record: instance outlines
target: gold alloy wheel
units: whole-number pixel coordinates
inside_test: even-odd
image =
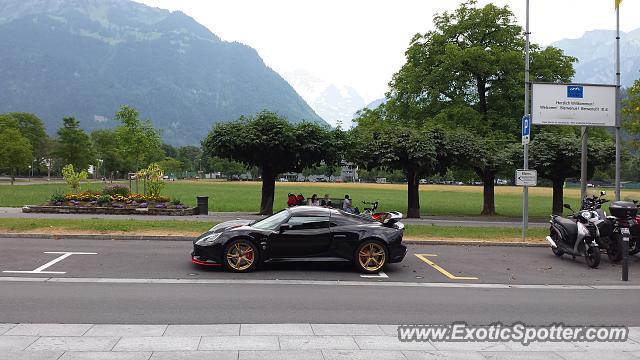
[[[367,244],[360,249],[358,256],[359,262],[361,267],[365,270],[369,272],[376,272],[380,270],[384,265],[386,261],[385,248],[380,244],[372,242]]]
[[[227,250],[226,254],[227,262],[231,268],[237,271],[242,271],[247,269],[251,267],[254,262],[255,258],[254,249],[249,245],[245,243],[239,242],[233,245]]]

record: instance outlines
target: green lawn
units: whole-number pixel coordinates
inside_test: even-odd
[[[261,184],[256,182],[177,181],[168,183],[163,193],[173,198],[177,198],[188,205],[195,205],[197,195],[209,196],[209,210],[219,212],[239,211],[246,212],[257,212],[259,208]],[[274,210],[286,207],[286,197],[289,192],[302,193],[307,197],[315,193],[321,196],[328,192],[333,198],[341,198],[346,194],[350,195],[356,206],[362,206],[361,200],[380,201],[380,210],[391,210],[406,211],[406,185],[385,184],[277,183]],[[423,215],[479,216],[482,206],[482,186],[474,186],[422,185],[421,190],[421,209]],[[48,200],[49,196],[56,191],[64,192],[69,190],[65,184],[39,184],[37,185],[0,185],[0,206],[18,207],[27,204],[41,204]],[[522,206],[522,191],[519,187],[497,186],[495,199],[497,212],[501,216],[517,218],[521,216]],[[532,218],[546,218],[550,212],[551,204],[551,188],[530,188],[529,213]],[[565,201],[576,207],[579,203],[579,189],[565,189]],[[622,196],[640,199],[640,190],[625,190]],[[98,190],[104,185],[100,183],[83,184],[83,189]],[[610,194],[609,198],[613,198],[613,193],[609,188]]]
[[[212,227],[216,223],[200,221],[181,221],[177,220],[163,221],[141,220],[113,220],[101,218],[91,219],[35,219],[13,218],[0,218],[0,231],[31,233],[57,233],[62,235],[71,233],[138,234],[179,235],[194,236]],[[501,240],[520,241],[520,228],[472,227],[425,225],[406,225],[405,239],[458,239],[481,240]],[[529,229],[528,236],[529,241],[541,241],[548,233],[548,229]]]

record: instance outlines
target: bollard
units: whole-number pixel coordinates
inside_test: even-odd
[[[629,229],[625,229],[626,231],[627,232],[623,232],[623,244],[622,249],[623,253],[622,274],[622,281],[628,281],[628,266],[629,248],[629,244],[630,236]]]
[[[208,196],[197,196],[197,213],[200,215],[208,215]]]

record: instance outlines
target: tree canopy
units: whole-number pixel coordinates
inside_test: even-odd
[[[25,169],[31,164],[32,158],[32,146],[28,139],[22,135],[20,131],[14,128],[7,128],[3,129],[0,129],[0,169],[4,169],[10,171],[11,180],[11,184],[14,184],[16,172],[20,170]]]
[[[215,156],[241,162],[249,166],[256,166],[260,168],[262,179],[262,196],[260,208],[260,214],[273,214],[273,207],[275,184],[275,180],[278,174],[291,171],[301,171],[306,167],[318,165],[325,159],[327,153],[331,151],[332,141],[331,132],[326,128],[316,124],[304,122],[295,125],[290,123],[283,117],[271,112],[263,111],[252,117],[242,117],[235,121],[216,124],[203,143],[204,150],[210,156]]]
[[[65,117],[63,120],[63,127],[59,128],[57,132],[58,137],[54,153],[61,163],[65,165],[69,164],[73,165],[76,169],[83,170],[87,169],[92,164],[96,164],[95,152],[89,137],[80,126],[79,121],[72,117]]]
[[[508,157],[502,153],[506,143],[517,141],[524,102],[524,50],[525,42],[522,31],[509,7],[499,7],[491,3],[477,8],[475,0],[463,2],[454,12],[445,12],[434,17],[434,30],[414,36],[406,53],[406,62],[394,76],[390,84],[391,90],[387,95],[386,113],[388,118],[407,124],[419,124],[434,123],[453,128],[471,130],[480,139],[466,158],[470,159],[469,165],[484,182],[484,202],[482,214],[494,215],[496,211],[493,197],[495,176],[505,164],[501,162]],[[542,50],[534,44],[531,48],[531,78],[538,81],[571,81],[574,58],[564,55],[561,50],[549,47]]]
[[[120,121],[122,125],[115,129],[120,149],[128,165],[130,170],[138,171],[141,167],[145,167],[155,161],[163,159],[162,143],[159,131],[154,128],[150,120],[140,120],[138,110],[124,104],[115,116],[116,120]]]
[[[14,112],[12,113],[0,114],[0,130],[8,128],[13,128],[19,130],[22,135],[28,140],[31,145],[33,153],[33,157],[36,159],[38,164],[44,159],[50,157],[50,140],[45,130],[42,120],[33,114],[22,112]]]

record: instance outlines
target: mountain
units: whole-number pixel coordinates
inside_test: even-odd
[[[305,71],[300,70],[283,74],[283,76],[321,117],[333,126],[340,124],[343,128],[347,129],[351,128],[353,115],[357,111],[365,107],[365,101],[354,88],[344,85],[335,84],[312,75]]]
[[[198,144],[215,122],[235,119],[244,114],[249,115],[265,109],[277,112],[295,122],[302,120],[324,123],[287,82],[266,65],[255,50],[243,44],[224,41],[184,13],[153,8],[127,0],[2,0],[0,7],[0,87],[0,112],[23,111],[34,113],[44,120],[47,130],[51,133],[61,126],[63,116],[75,116],[87,130],[116,126],[112,118],[121,105],[127,104],[139,109],[143,118],[150,118],[155,126],[162,129],[165,141],[175,145]]]
[[[578,58],[579,62],[575,65],[576,73],[574,82],[615,84],[615,32],[611,30],[593,30],[585,33],[580,39],[566,39],[556,42],[550,45],[563,49],[566,54]],[[630,87],[634,81],[640,78],[640,29],[626,33],[621,32],[621,82],[623,87]]]

